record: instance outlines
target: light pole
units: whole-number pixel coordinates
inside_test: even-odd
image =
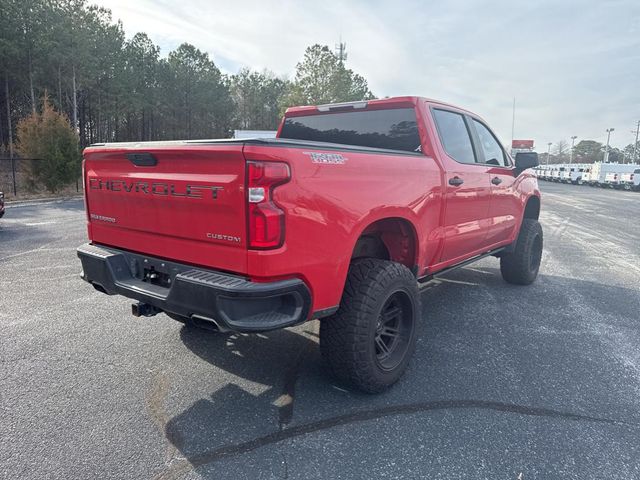
[[[637,152],[638,140],[640,132],[640,119],[637,124],[637,127],[635,133],[635,142],[633,146],[633,156],[632,163],[636,161],[637,161]],[[633,133],[633,132],[634,131],[630,132]]]
[[[570,162],[568,163],[572,164],[573,157],[574,151],[574,143],[577,136],[573,135],[575,136],[571,136],[572,141],[570,155]]]
[[[553,142],[549,142],[548,145],[547,160],[546,164],[548,165],[549,164],[550,154],[550,150],[552,143]]]
[[[605,150],[605,152],[603,160],[604,163],[608,163],[609,152],[609,148],[610,136],[611,132],[615,130],[614,128],[607,128],[606,131],[608,135],[607,138],[607,142]]]

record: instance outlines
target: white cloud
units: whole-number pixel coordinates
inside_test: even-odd
[[[317,43],[333,46],[341,37],[347,43],[348,65],[367,78],[372,89],[379,96],[411,94],[441,99],[470,109],[485,117],[507,143],[511,136],[511,109],[513,97],[517,97],[516,138],[534,138],[541,152],[547,144],[572,135],[605,141],[605,128],[616,127],[611,143],[620,146],[632,142],[631,130],[640,115],[640,3],[635,0],[603,1],[540,1],[519,5],[505,1],[474,2],[470,1],[425,2],[413,1],[343,1],[305,2],[288,0],[268,1],[155,0],[95,0],[113,11],[114,18],[121,19],[128,36],[143,30],[162,48],[164,54],[186,41],[209,53],[224,72],[233,73],[243,65],[259,70],[267,68],[283,76],[292,76],[306,46]]]

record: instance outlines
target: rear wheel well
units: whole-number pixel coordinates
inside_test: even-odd
[[[524,214],[524,218],[528,218],[538,220],[540,211],[540,198],[534,195],[529,198],[525,207]]]
[[[401,218],[388,218],[374,222],[365,229],[357,241],[352,254],[352,260],[358,258],[375,258],[394,261],[406,266],[416,273],[416,263],[417,239],[415,229],[409,221]]]

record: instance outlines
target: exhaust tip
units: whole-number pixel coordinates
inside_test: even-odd
[[[190,318],[191,322],[196,326],[204,329],[222,333],[228,331],[228,329],[223,327],[215,320],[211,318],[198,315],[192,315]]]

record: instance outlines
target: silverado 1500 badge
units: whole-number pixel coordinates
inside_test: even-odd
[[[116,219],[114,217],[110,217],[91,213],[90,216],[91,219],[94,220],[102,221],[112,223],[116,223]]]
[[[312,163],[325,164],[344,164],[347,159],[342,155],[338,153],[330,153],[308,152],[302,152],[302,153],[310,156]]]

